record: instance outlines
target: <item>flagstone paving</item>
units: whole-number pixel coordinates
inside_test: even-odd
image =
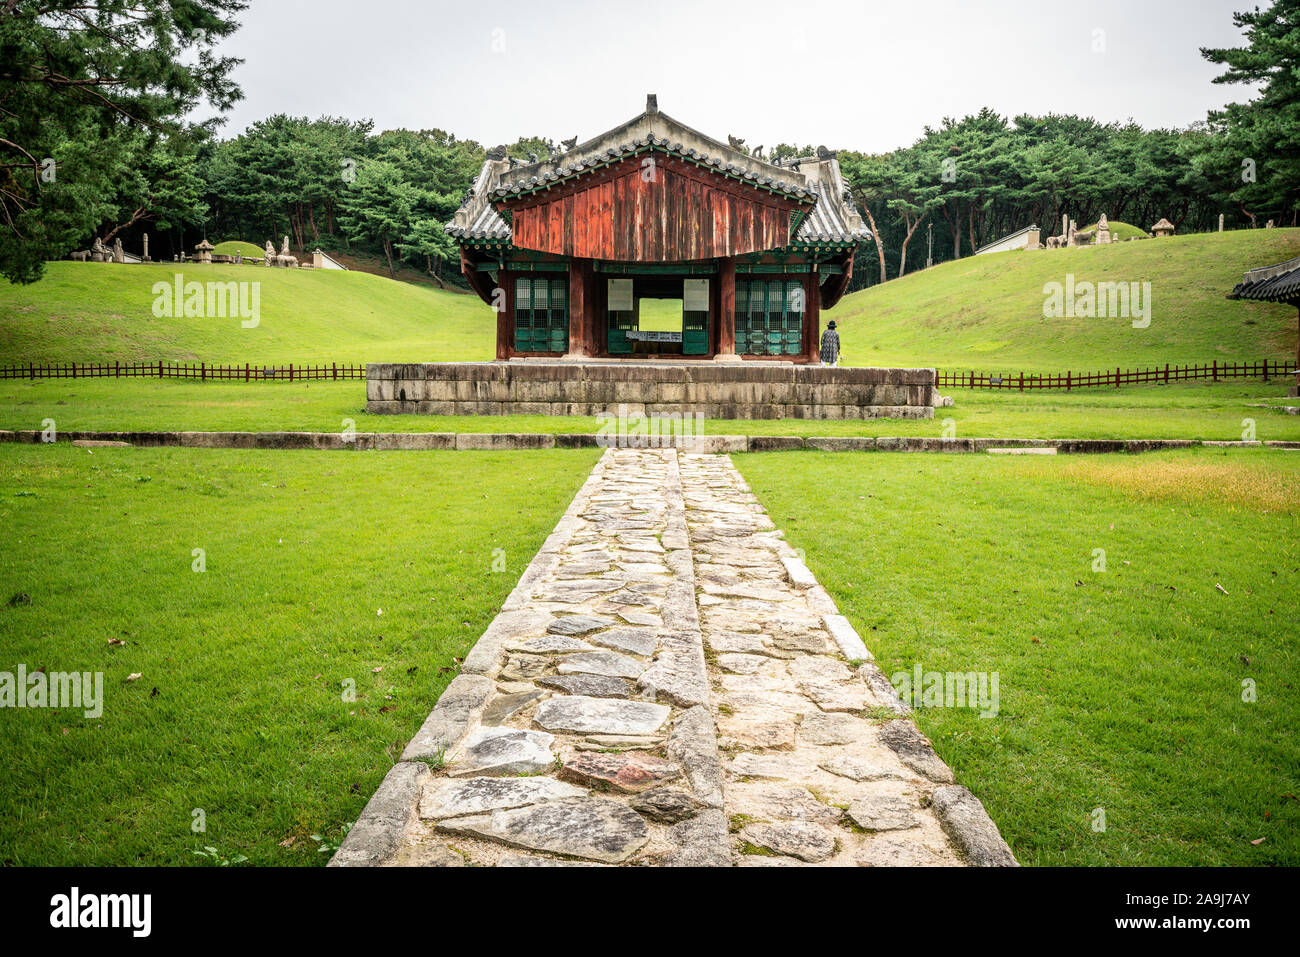
[[[587,864],[748,866],[1013,864],[1014,859],[978,800],[960,785],[914,725],[859,637],[762,509],[726,455],[680,453],[675,450],[608,449],[560,523],[345,840],[333,865],[536,865]]]

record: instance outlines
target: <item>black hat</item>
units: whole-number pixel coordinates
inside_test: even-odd
[[[836,329],[836,322],[832,319],[828,324],[828,329]]]

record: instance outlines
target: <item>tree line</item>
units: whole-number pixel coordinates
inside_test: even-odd
[[[238,61],[215,56],[215,45],[234,30],[245,0],[136,0],[130,5],[80,0],[11,1],[0,8],[0,269],[12,282],[39,279],[44,262],[91,243],[152,232],[159,258],[191,249],[200,236],[261,242],[288,234],[294,247],[358,251],[380,256],[393,273],[403,261],[443,283],[460,283],[456,245],[444,232],[487,155],[483,145],[439,129],[375,131],[369,120],[272,116],[225,140],[217,136],[218,119],[196,124],[187,119],[204,101],[222,113],[242,95],[229,74]],[[1183,130],[1156,130],[1071,115],[1003,117],[991,109],[931,126],[909,147],[882,154],[839,151],[849,193],[876,237],[857,254],[853,288],[885,281],[924,265],[932,233],[934,262],[970,255],[983,244],[1032,223],[1055,235],[1065,215],[1085,227],[1104,215],[1145,229],[1162,216],[1184,231],[1215,229],[1221,213],[1231,226],[1296,225],[1300,209],[1300,0],[1275,0],[1269,8],[1233,15],[1247,42],[1239,48],[1201,50],[1202,57],[1225,68],[1215,83],[1259,85],[1259,93]],[[548,137],[526,137],[502,148],[519,159],[556,152]],[[769,158],[808,155],[812,148],[783,143],[766,152]]]

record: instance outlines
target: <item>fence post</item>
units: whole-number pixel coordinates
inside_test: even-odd
[[[1024,392],[1024,374],[1022,370],[1019,375],[1019,391]]]
[[[1269,361],[1266,357],[1263,361],[1263,382],[1269,382],[1268,366]]]
[[[201,366],[201,381],[206,381],[206,363],[202,361]]]
[[[1115,374],[1115,384],[1116,388],[1120,388],[1120,368],[1117,366]]]
[[[332,378],[335,382],[337,380],[337,362],[332,363]]]
[[[1212,380],[1216,382],[1218,378],[1217,363],[1217,359],[1212,361]]]

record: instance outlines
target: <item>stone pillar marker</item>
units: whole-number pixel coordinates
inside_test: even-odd
[[[147,233],[142,233],[142,262],[147,263],[152,261],[149,254],[149,238]]]
[[[1223,213],[1220,213],[1218,219],[1218,232],[1224,232],[1224,226],[1225,218]]]
[[[124,253],[122,243],[120,238],[116,238],[114,242],[112,254],[112,259],[114,263],[121,264],[125,262]]]

